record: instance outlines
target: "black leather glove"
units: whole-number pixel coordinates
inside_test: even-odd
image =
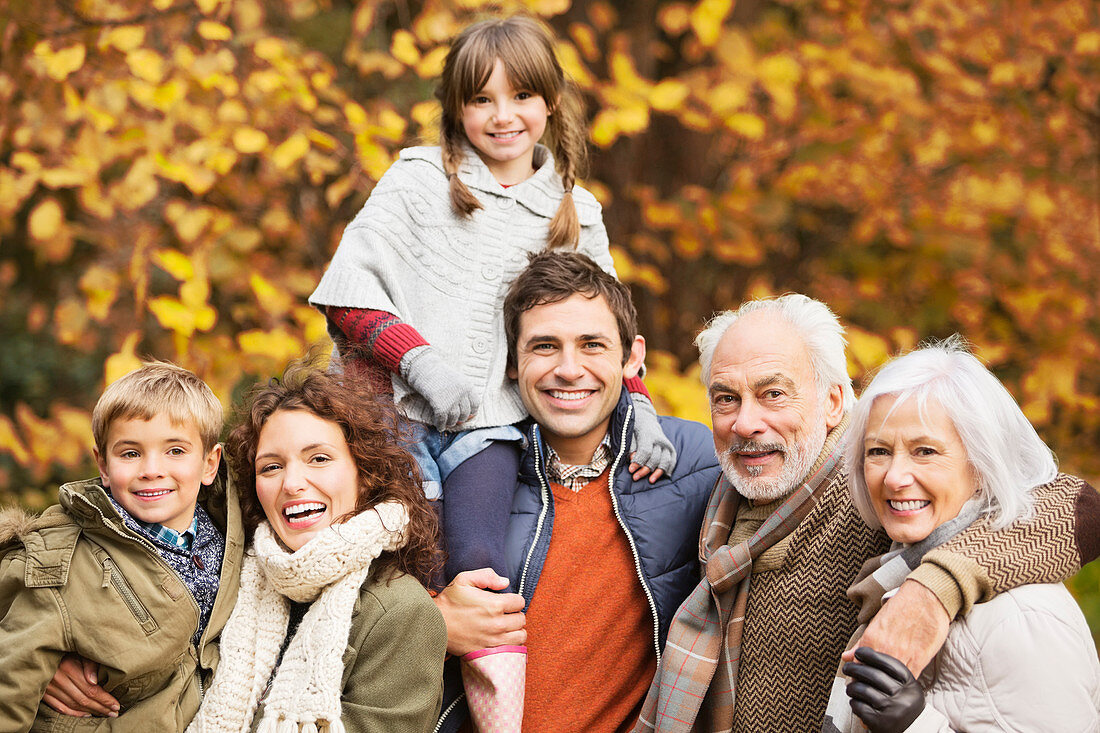
[[[924,691],[906,666],[894,657],[875,651],[868,647],[858,647],[855,652],[856,662],[846,663],[841,670],[853,680],[847,685],[851,708],[872,733],[900,733],[908,728],[925,708]]]

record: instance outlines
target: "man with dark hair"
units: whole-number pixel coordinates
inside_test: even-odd
[[[704,425],[662,416],[661,427],[680,455],[673,473],[648,480],[630,474],[629,443],[635,414],[622,382],[636,377],[646,351],[628,289],[582,255],[570,252],[546,252],[533,256],[529,267],[513,282],[503,308],[509,351],[509,376],[517,380],[523,402],[533,418],[526,430],[528,445],[507,535],[508,580],[484,570],[461,574],[436,600],[448,623],[449,650],[456,655],[487,646],[528,642],[528,665],[523,729],[585,732],[618,731],[631,727],[657,666],[670,618],[697,580],[696,539],[708,495],[718,475],[709,432]],[[456,677],[447,682],[441,730],[454,730],[464,717]],[[487,593],[511,587],[515,593]]]

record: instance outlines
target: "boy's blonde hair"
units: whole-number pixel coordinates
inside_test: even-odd
[[[194,423],[202,440],[203,450],[208,452],[217,444],[223,422],[223,407],[206,383],[191,371],[167,362],[155,361],[146,363],[109,385],[97,402],[92,414],[92,429],[96,448],[100,455],[105,455],[109,428],[114,421],[131,419],[150,420],[159,414],[165,414],[174,424]]]

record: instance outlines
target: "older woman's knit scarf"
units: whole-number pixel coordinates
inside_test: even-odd
[[[919,566],[924,555],[936,547],[947,542],[969,527],[982,512],[983,504],[975,499],[965,503],[956,517],[938,526],[921,542],[910,545],[895,544],[891,551],[866,561],[847,593],[848,597],[860,607],[858,618],[860,625],[852,635],[847,648],[851,649],[860,639],[871,620],[888,598],[893,595],[912,571]],[[837,675],[833,682],[822,728],[822,733],[862,733],[867,730],[858,717],[853,714],[846,689],[848,679],[838,667]]]
[[[264,733],[316,733],[319,724],[332,733],[344,733],[341,717],[342,659],[348,640],[354,603],[376,557],[405,545],[409,513],[401,502],[385,502],[342,523],[324,529],[293,554],[282,547],[267,522],[261,523],[243,563],[238,600],[221,636],[221,658],[213,685],[193,722],[187,729],[188,733],[248,732],[270,679],[259,730]],[[286,650],[273,679],[271,674],[286,636],[289,617],[289,601],[312,603]]]

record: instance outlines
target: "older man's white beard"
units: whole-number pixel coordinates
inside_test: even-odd
[[[734,444],[726,451],[718,455],[719,464],[728,480],[741,495],[757,502],[770,502],[789,494],[802,483],[821,452],[827,436],[827,430],[823,419],[814,419],[810,431],[805,435],[805,439],[790,446],[777,443],[765,443],[749,440]],[[773,477],[760,477],[764,466],[745,467],[745,475],[739,472],[735,454],[746,450],[768,451],[773,450],[782,451],[784,460],[780,473]]]

